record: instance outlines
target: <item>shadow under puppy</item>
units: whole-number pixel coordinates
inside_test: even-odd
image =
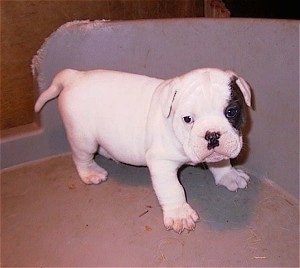
[[[243,144],[241,131],[245,121],[245,107],[251,105],[251,93],[249,85],[239,76],[231,71],[209,68],[194,70],[169,80],[163,80],[135,74],[104,70],[81,71],[66,69],[56,75],[50,87],[40,95],[35,105],[35,111],[38,112],[46,102],[58,96],[59,111],[63,120],[67,135],[72,151],[72,156],[80,177],[85,184],[97,184],[107,179],[108,172],[94,162],[94,154],[98,153],[114,160],[133,165],[141,166],[145,165],[149,168],[154,189],[163,211],[165,228],[181,233],[184,229],[193,230],[198,219],[198,215],[186,201],[184,190],[178,180],[177,171],[184,164],[195,165],[202,162],[206,162],[215,179],[216,184],[225,186],[231,191],[246,187],[249,177],[246,173],[231,166],[230,159],[236,157],[240,152]]]

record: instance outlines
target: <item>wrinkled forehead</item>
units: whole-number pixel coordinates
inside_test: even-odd
[[[232,77],[228,74],[224,72],[220,71],[205,71],[207,72],[193,73],[188,76],[182,77],[181,84],[181,88],[178,92],[178,101],[180,101],[182,105],[191,107],[196,106],[202,109],[222,109],[226,106],[231,95],[231,89]]]
[[[185,74],[180,77],[182,82],[185,83],[189,84],[194,82],[197,83],[210,83],[223,84],[225,83],[233,76],[227,72],[223,71],[224,70],[210,68],[206,68],[204,69],[200,69],[194,70]]]

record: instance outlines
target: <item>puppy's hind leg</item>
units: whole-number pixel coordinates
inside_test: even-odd
[[[78,144],[71,142],[73,160],[76,166],[79,175],[82,181],[87,184],[98,184],[101,182],[107,180],[108,172],[97,164],[94,160],[94,155],[97,150],[98,146],[96,142],[92,143],[87,142]]]

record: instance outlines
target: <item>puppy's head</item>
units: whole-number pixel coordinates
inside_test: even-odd
[[[192,163],[207,162],[216,162],[224,159],[235,158],[239,153],[242,147],[242,129],[244,125],[246,113],[245,112],[246,106],[251,106],[251,94],[249,85],[240,77],[230,71],[224,71],[217,69],[199,69],[188,73],[182,76],[166,82],[165,85],[168,89],[164,91],[165,96],[163,110],[164,116],[172,120],[174,134],[182,145],[184,151]]]

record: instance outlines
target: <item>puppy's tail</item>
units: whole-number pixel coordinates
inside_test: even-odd
[[[61,92],[65,86],[65,81],[72,81],[72,78],[77,71],[75,70],[69,69],[65,69],[57,74],[54,78],[50,87],[41,94],[35,104],[34,108],[35,112],[39,112],[45,104],[47,102],[57,97]]]

